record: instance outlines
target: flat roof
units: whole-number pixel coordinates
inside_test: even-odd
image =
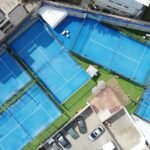
[[[40,8],[38,12],[39,12],[40,16],[52,27],[50,28],[55,28],[60,22],[64,20],[64,19],[68,14],[66,10],[62,9],[60,9],[48,6],[44,6]]]
[[[121,104],[116,94],[112,91],[111,87],[107,86],[106,87],[106,88],[101,91],[95,98],[90,101],[90,105],[92,108],[98,115],[101,121],[103,122],[109,118],[121,108]]]
[[[122,149],[127,150],[144,150],[145,148],[145,139],[141,133],[139,131],[133,121],[130,115],[125,108],[123,108],[116,114],[109,119],[107,120],[111,125],[110,124],[109,129],[111,132],[113,134],[120,145]]]
[[[135,0],[138,2],[148,7],[150,4],[150,0]]]
[[[13,11],[12,11],[8,14],[10,22],[14,25],[17,25],[28,15],[25,9],[22,5],[17,5],[14,9]]]
[[[0,7],[5,14],[8,14],[19,4],[18,0],[0,0]]]

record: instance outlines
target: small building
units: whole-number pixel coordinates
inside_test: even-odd
[[[128,99],[126,99],[127,102],[125,103],[125,93],[120,94],[116,94],[121,90],[118,85],[118,87],[115,86],[118,84],[114,83],[115,84],[111,86],[111,84],[115,81],[112,81],[104,85],[104,81],[101,81],[102,88],[100,88],[98,84],[96,88],[100,92],[95,92],[93,93],[95,97],[90,100],[89,104],[92,109],[97,115],[97,116],[104,125],[117,141],[120,148],[120,149],[129,150],[146,150],[147,146],[145,145],[145,141],[146,141],[144,137],[137,127],[130,115],[124,106],[128,104]]]
[[[28,14],[26,10],[18,0],[0,0],[0,41],[8,34],[9,34],[11,30],[21,22],[27,15]]]
[[[117,15],[129,17],[138,18],[142,15],[145,7],[143,4],[138,2],[139,1],[133,0],[94,0],[94,3],[98,6],[103,10],[109,11],[111,13],[117,14]]]
[[[97,115],[98,117],[101,121],[101,122],[105,122],[106,120],[110,118],[114,115],[119,111],[122,109],[122,105],[120,100],[117,94],[113,92],[113,90],[110,86],[106,85],[104,86],[102,87],[104,88],[99,89],[101,88],[97,87],[99,92],[96,93],[94,92],[95,97],[89,102],[91,107]],[[92,92],[93,94],[93,91]]]

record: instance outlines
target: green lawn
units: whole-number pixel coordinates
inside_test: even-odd
[[[138,41],[145,44],[150,46],[150,39],[147,40],[142,37],[145,36],[146,33],[142,31],[132,29],[122,28],[118,28],[120,32]]]
[[[127,107],[127,111],[128,109],[129,113],[134,113],[137,106],[138,102],[139,101],[141,96],[142,96],[144,92],[144,88],[139,86],[127,81],[120,78],[119,77],[118,81],[124,92],[128,95],[129,95],[130,101],[130,103]]]
[[[112,28],[116,29],[117,30],[121,33],[130,37],[140,42],[145,44],[150,45],[150,39],[148,40],[144,39],[143,36],[145,36],[146,32],[141,31],[133,29],[129,29],[124,27],[120,27],[109,25],[111,24],[106,24],[106,25],[111,27]]]
[[[138,41],[146,44],[146,43],[149,41],[143,38],[143,37],[146,33],[145,32],[132,29],[120,28],[119,27],[120,32]]]
[[[77,92],[66,101],[68,102],[65,102],[62,106],[66,108],[69,112],[72,117],[75,114],[84,107],[86,106],[86,102],[90,99],[89,98],[92,94],[91,90],[95,85],[96,83],[92,80],[89,81]]]
[[[126,80],[120,77],[121,78],[116,79],[121,87],[122,87],[123,91],[128,95],[129,95],[130,99],[130,103],[127,107],[127,108],[130,113],[134,113],[135,110],[140,97],[141,97],[144,91],[144,88],[139,86],[136,84]],[[101,67],[98,67],[97,65],[98,71],[99,69],[100,76],[95,79],[95,82],[99,81],[97,80],[102,80],[106,81],[106,82],[114,77],[114,76],[115,75],[110,72],[106,70]],[[90,62],[75,55],[74,56],[75,58],[81,66],[86,69],[91,63]]]
[[[137,105],[137,102],[139,101],[139,99],[142,95],[144,91],[144,88],[139,86],[134,83],[128,81],[120,77],[121,78],[116,78],[116,80],[117,80],[119,84],[122,88],[125,93],[125,94],[129,95],[130,101],[129,107],[128,105],[127,108],[130,113],[134,113],[134,112],[136,108],[135,101]],[[107,81],[114,77],[114,75],[106,70],[102,69],[104,68],[99,68],[99,73],[100,71],[101,75],[98,79],[98,80],[102,80]]]

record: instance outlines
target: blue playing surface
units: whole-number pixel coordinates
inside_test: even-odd
[[[53,122],[61,115],[61,113],[58,109],[52,102],[44,93],[40,88],[38,85],[34,84],[33,86],[12,105],[4,112],[0,115],[0,150],[20,150],[29,142],[42,131]]]
[[[35,23],[26,31],[20,36],[11,43],[11,47],[28,65],[37,75],[40,79],[47,87],[52,93],[60,104],[64,102],[67,99],[83,85],[89,80],[89,76],[88,75],[74,60],[57,42],[52,36],[47,26],[40,21],[38,21]]]
[[[140,100],[136,109],[135,114],[142,118],[143,119],[148,120],[146,121],[150,121],[150,87],[148,84],[147,88],[144,93]]]
[[[29,76],[15,60],[6,52],[5,52],[0,55],[0,94],[0,104],[2,104],[8,100],[15,94],[17,93],[17,91],[24,87],[31,79]]]
[[[69,15],[55,30],[55,32],[57,36],[64,45],[70,50],[70,49],[81,56],[86,58],[102,66],[136,82],[140,84],[146,84],[149,78],[150,72],[150,65],[149,61],[150,55],[150,47],[149,47],[130,38],[124,35],[113,29],[106,26],[101,23],[96,21],[89,18],[84,19],[75,17],[70,17]],[[70,37],[68,38],[66,37],[61,34],[64,30],[69,30],[70,32]]]

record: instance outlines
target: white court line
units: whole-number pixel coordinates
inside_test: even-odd
[[[90,40],[95,43],[96,43],[96,44],[106,48],[114,53],[116,53],[114,50],[109,47],[106,46],[93,40]],[[123,53],[118,52],[119,55],[124,57],[136,63],[139,63],[137,61],[127,56],[122,54]]]
[[[50,116],[50,115],[45,109],[41,104],[41,106],[42,110],[46,113],[51,121],[54,121],[54,119],[51,119],[54,117]]]
[[[141,64],[142,61],[145,53],[146,51],[146,47],[144,47],[144,50],[138,62],[134,72],[131,78],[132,79],[134,79],[134,76],[138,69],[140,64]]]
[[[15,78],[16,76],[9,67],[3,60],[2,62],[10,72]],[[24,86],[23,82],[19,79],[17,77],[16,80],[23,86]],[[17,89],[16,89],[17,91],[19,90]],[[20,88],[19,87],[19,89],[20,89]]]
[[[99,45],[106,48],[114,53],[116,53],[116,51],[115,51],[112,49],[100,43],[99,43],[92,39],[92,37],[94,33],[95,28],[98,26],[98,22],[94,27],[94,28],[89,38],[89,41],[91,41],[98,45]],[[137,63],[137,61],[125,55],[124,55],[118,51],[117,50],[117,55],[118,54],[126,58],[128,58],[128,59]],[[87,42],[83,52],[81,55],[84,56],[85,51],[87,50],[87,45],[88,47],[89,42]],[[120,44],[120,46],[121,46],[121,45]]]
[[[41,32],[37,35],[37,36],[26,45],[16,53],[20,54],[18,53],[20,53],[28,46],[32,43],[34,43],[35,40],[41,36],[42,36],[43,33],[46,32],[45,30]]]
[[[86,42],[86,46],[85,44],[84,47],[83,51],[81,55],[84,56],[85,51],[87,50],[87,45],[88,47],[89,42]],[[98,22],[94,27],[94,28],[92,32],[89,37],[89,41],[90,41],[92,36],[93,36],[95,28],[98,26]]]
[[[39,72],[43,71],[43,68],[46,68],[49,64],[49,62],[46,62],[46,63],[41,66],[43,67],[41,67],[36,71],[35,71],[31,68],[35,73],[36,74],[41,73]]]
[[[113,60],[116,58],[119,53],[121,46],[125,39],[123,36],[120,38],[121,42],[119,44],[118,50],[114,53],[114,57],[113,55],[109,66],[111,68]]]
[[[58,72],[67,83],[67,80],[61,72],[57,70],[55,66],[54,68],[54,65],[52,65],[48,57],[38,48],[41,53],[45,58],[46,60],[47,58],[47,60],[51,66],[52,66],[54,70],[56,70],[56,72]]]
[[[143,103],[146,102],[144,101],[150,100],[150,99],[148,99],[149,96],[147,94],[147,97],[143,99],[144,94],[141,99],[142,99],[142,103],[140,99],[139,103],[140,105],[145,106],[146,106],[146,108],[150,109],[150,107],[149,107]],[[138,112],[141,112],[143,108],[141,106]],[[150,88],[149,90],[146,92],[150,92]],[[144,112],[145,114],[145,111]]]
[[[20,122],[19,123],[17,122],[18,125],[7,134],[0,140],[0,143],[2,141],[7,137],[19,127],[21,127],[21,129],[25,130],[22,128],[21,124],[24,122],[34,113],[40,108],[41,108],[40,104],[37,108],[32,111],[32,113],[31,113],[24,119]],[[15,120],[13,116],[14,115],[11,115],[13,118]],[[25,132],[26,131],[24,131],[24,132]]]
[[[9,74],[2,79],[2,81],[6,79],[4,78],[6,78],[11,75],[10,71]],[[2,63],[3,64],[4,64],[2,59],[0,59],[0,60]]]
[[[52,93],[56,94],[58,92],[66,85],[72,80],[81,72],[82,72],[82,69],[73,76],[64,84],[54,92]]]
[[[49,119],[51,119],[53,121],[51,116],[49,114],[41,104],[40,102],[39,104],[38,104],[43,111],[48,115]],[[35,98],[29,94],[27,94],[32,100],[36,105],[37,103],[37,102]],[[37,90],[37,89],[33,89],[35,90],[33,92]],[[37,91],[38,93],[37,94],[40,92],[38,91]]]
[[[51,60],[52,60],[56,58],[56,56],[57,56],[64,50],[59,49],[61,50],[59,51],[55,54],[55,56],[54,56],[50,59],[48,57],[48,59],[49,61],[45,61],[47,62],[45,63],[43,63],[45,64],[36,71],[37,73],[42,71],[44,67],[46,67],[51,63],[49,62]],[[44,53],[40,50],[42,49],[37,49],[41,52],[39,53]],[[33,44],[36,46],[36,44],[34,42]],[[45,56],[45,55],[46,54],[42,55]]]
[[[11,73],[8,74],[8,75],[3,78],[0,82],[2,82],[10,76],[11,76]]]
[[[141,103],[141,100],[139,103],[141,106],[138,112],[139,113],[143,111],[143,106],[147,108],[145,109],[144,110],[144,114],[142,114],[142,118],[144,115],[146,110],[149,109],[150,109],[150,106],[144,104],[145,101],[150,100],[146,98],[147,99],[143,99]]]
[[[26,70],[23,70],[23,68],[18,64],[18,62],[16,62],[16,60],[13,59],[12,57],[13,60],[15,64],[21,71],[26,73]],[[13,74],[9,71],[9,74],[3,78],[1,81],[5,80],[9,76]],[[0,61],[6,66],[5,63],[1,58]],[[9,70],[9,69],[7,68]],[[11,57],[11,56],[10,56]],[[11,70],[11,69],[10,69]],[[16,76],[15,77],[16,77]]]
[[[71,95],[67,97],[64,101],[59,104],[62,105],[71,97],[78,91],[88,83],[91,79],[90,78],[85,82],[77,89],[72,93],[71,94]]]

